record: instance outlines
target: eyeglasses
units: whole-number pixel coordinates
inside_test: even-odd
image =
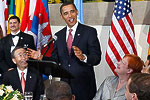
[[[27,53],[20,53],[17,55],[16,56],[21,58],[22,57],[27,57]]]

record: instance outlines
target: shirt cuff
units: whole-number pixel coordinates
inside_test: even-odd
[[[81,60],[82,62],[87,63],[87,57],[84,53],[83,55],[85,58],[85,60]]]

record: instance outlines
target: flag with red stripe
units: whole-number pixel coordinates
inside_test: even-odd
[[[111,27],[109,33],[108,48],[107,46],[106,54],[105,59],[106,57],[106,61],[112,70],[115,75],[117,74],[114,71],[114,70],[117,66],[117,64],[116,63],[121,60],[124,56],[126,54],[133,54],[137,55],[136,44],[135,38],[134,27],[132,13],[131,7],[130,0],[116,0],[115,2],[113,15],[112,16]]]
[[[27,0],[25,6],[24,14],[23,15],[23,19],[21,25],[21,29],[24,33],[24,31],[28,33],[29,34],[33,35],[36,43],[37,48],[41,48],[42,54],[44,53],[47,47],[46,48],[42,48],[42,46],[48,42],[48,40],[52,39],[52,36],[50,27],[49,16],[48,5],[48,1],[46,0]],[[50,48],[46,54],[45,56],[51,56],[51,53],[53,48],[53,44],[50,44]]]
[[[2,29],[3,33],[2,31],[3,34],[0,35],[5,36],[7,35],[6,30],[8,19],[8,13],[7,0],[0,0],[0,25]]]
[[[150,55],[150,26],[149,28],[147,40],[148,44],[149,44],[148,55]]]

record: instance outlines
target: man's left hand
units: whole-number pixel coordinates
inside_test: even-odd
[[[76,56],[77,57],[82,61],[84,61],[86,58],[83,54],[81,50],[77,47],[76,46],[72,46],[73,49]]]

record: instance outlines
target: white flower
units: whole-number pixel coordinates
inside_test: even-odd
[[[1,85],[0,86],[0,97],[1,99],[0,100],[22,100],[23,98],[23,97],[18,90],[16,90],[14,91],[12,87],[13,86],[6,86],[3,84]]]
[[[13,86],[6,86],[6,91],[10,92],[9,93],[13,91],[14,91],[12,87]]]
[[[18,96],[15,96],[11,99],[9,100],[20,100],[16,97]]]
[[[1,97],[4,93],[4,91],[0,89],[0,95]]]
[[[10,100],[20,100],[17,98],[17,94],[15,94],[13,98]]]

